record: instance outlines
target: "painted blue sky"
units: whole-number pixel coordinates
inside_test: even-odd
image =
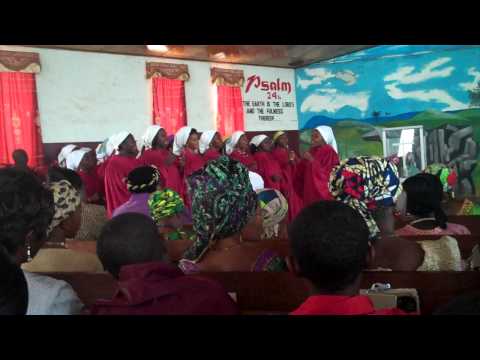
[[[348,118],[363,119],[372,117],[372,112],[377,111],[381,112],[381,116],[389,116],[430,109],[442,111],[449,111],[469,108],[468,90],[474,88],[480,81],[480,46],[436,45],[388,45],[375,47],[296,70],[296,89],[300,128],[313,116],[320,115],[338,119]]]

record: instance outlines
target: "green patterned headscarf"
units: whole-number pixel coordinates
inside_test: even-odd
[[[166,189],[159,191],[154,192],[150,197],[148,203],[150,210],[151,215],[153,219],[156,223],[166,218],[171,217],[178,214],[182,212],[184,208],[184,203],[182,199],[179,194],[174,191],[170,189],[166,188]]]
[[[438,176],[443,186],[444,192],[451,192],[457,181],[457,175],[455,171],[446,165],[438,163],[434,163],[429,165],[428,165],[424,171],[426,173]]]
[[[192,199],[192,210],[193,228],[198,237],[193,245],[185,252],[183,260],[198,262],[207,250],[219,240],[233,235],[241,231],[255,213],[257,208],[257,195],[253,190],[250,182],[248,169],[240,163],[226,156],[222,156],[216,160],[211,161],[203,168],[192,174],[188,179],[189,192]]]

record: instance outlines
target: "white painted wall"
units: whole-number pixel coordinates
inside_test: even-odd
[[[210,70],[212,63],[203,62],[84,52],[8,46],[0,46],[0,50],[31,51],[39,53],[42,67],[41,73],[37,75],[37,88],[43,139],[44,143],[101,141],[113,133],[122,130],[131,131],[138,139],[151,122],[151,82],[146,79],[145,61],[160,61],[188,64],[191,77],[185,86],[188,124],[202,131],[215,127],[216,109],[214,90],[210,77]],[[294,71],[290,69],[235,65],[217,64],[217,67],[243,69],[246,77],[254,73],[273,80],[279,77],[292,83],[292,98],[295,100]],[[283,129],[290,130],[298,130],[297,111],[288,114],[288,122],[262,123],[255,117],[246,116],[246,130],[255,131]]]

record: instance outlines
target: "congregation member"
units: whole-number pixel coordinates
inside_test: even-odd
[[[59,167],[66,168],[66,160],[68,155],[75,150],[79,149],[78,148],[78,146],[73,144],[68,144],[61,149],[57,157],[57,164]]]
[[[357,157],[344,160],[338,167],[334,168],[329,184],[329,188],[333,197],[355,209],[363,218],[370,232],[370,239],[375,249],[376,257],[372,264],[372,270],[415,271],[462,271],[464,267],[457,241],[449,236],[438,240],[412,241],[395,235],[394,225],[395,221],[394,211],[402,190],[397,166],[392,162],[386,159],[375,157]]]
[[[105,187],[107,211],[107,217],[111,218],[114,210],[126,202],[130,197],[126,184],[124,180],[132,170],[142,165],[141,161],[136,158],[138,151],[136,143],[132,134],[124,131],[110,137],[109,141],[114,149],[115,153],[110,159],[105,171]]]
[[[281,234],[286,228],[284,221],[286,218],[289,211],[289,204],[287,200],[280,191],[273,189],[264,189],[256,191],[258,204],[260,209],[262,218],[262,233],[259,238],[265,240],[279,239],[280,237],[287,238]]]
[[[124,213],[140,213],[150,217],[150,211],[148,201],[151,194],[155,192],[158,188],[162,186],[163,182],[160,178],[160,173],[155,167],[149,166],[142,166],[130,171],[126,180],[126,185],[128,190],[131,194],[129,200],[114,210],[112,217],[114,217]]]
[[[11,258],[3,247],[3,245],[0,245],[0,316],[7,315],[25,315],[27,311],[28,301],[28,291],[26,279],[22,271],[18,266]]]
[[[394,308],[375,310],[371,299],[367,296],[359,294],[363,270],[367,269],[376,256],[370,241],[370,235],[368,227],[359,213],[349,206],[337,201],[321,201],[304,208],[290,225],[289,233],[292,255],[289,265],[290,269],[299,276],[308,280],[312,286],[311,295],[290,315],[405,315],[402,310]]]
[[[168,149],[168,140],[167,135],[164,129],[158,125],[150,125],[147,129],[142,138],[142,154],[140,158],[144,165],[155,166],[163,176],[165,183],[165,187],[172,189],[183,197],[184,197],[185,188],[177,163],[177,158]]]
[[[247,168],[240,163],[225,156],[221,156],[218,160],[210,161],[205,167],[188,178],[189,189],[192,200],[192,212],[193,226],[196,238],[193,244],[185,253],[179,265],[185,273],[194,273],[212,271],[283,271],[287,268],[284,260],[271,250],[264,248],[260,242],[252,242],[244,241],[244,232],[251,228],[253,233],[258,235],[263,227],[262,215],[257,203],[258,198],[251,186]]]
[[[112,299],[106,300],[99,299],[91,308],[91,314],[97,315],[238,315],[238,308],[222,286],[214,280],[201,277],[187,277],[175,266],[170,263],[163,241],[158,236],[157,227],[151,218],[137,213],[129,213],[120,215],[110,220],[103,230],[97,245],[97,252],[105,268],[117,281],[117,290]]]
[[[231,158],[241,163],[245,166],[252,172],[257,172],[258,170],[256,162],[254,158],[250,153],[249,143],[248,139],[246,135],[243,131],[235,131],[231,136],[225,143],[225,154]]]
[[[328,200],[332,199],[331,195],[328,188],[328,183],[332,169],[339,164],[336,141],[332,129],[327,126],[321,126],[312,130],[311,137],[311,146],[309,150],[304,153],[303,158],[296,170],[294,182],[296,191],[302,199],[305,207],[312,203],[323,200]]]
[[[287,134],[282,131],[278,131],[273,137],[274,147],[272,154],[279,164],[282,171],[282,193],[288,198],[289,207],[288,220],[292,221],[301,209],[303,205],[302,200],[295,190],[294,183],[296,168],[299,161],[294,151],[289,150],[289,142]]]
[[[202,133],[200,137],[199,144],[199,152],[203,157],[205,162],[218,159],[221,155],[221,151],[223,144],[222,138],[218,132],[214,130],[209,130]]]
[[[257,171],[263,178],[266,188],[270,188],[280,190],[281,192],[283,183],[282,171],[279,164],[272,153],[273,147],[273,143],[271,139],[265,135],[261,134],[253,137],[250,142],[250,148],[257,165]]]
[[[20,170],[29,171],[30,171],[30,169],[28,165],[29,160],[28,155],[26,151],[22,149],[17,149],[12,153],[12,157],[14,162],[14,167]]]
[[[13,168],[0,169],[0,208],[4,209],[0,213],[0,246],[18,266],[29,261],[33,260],[38,251],[45,244],[47,230],[54,216],[55,210],[53,196],[50,190],[46,189],[34,174],[17,170]],[[28,300],[27,315],[65,315],[76,314],[82,311],[83,305],[70,285],[63,281],[46,276],[23,271],[28,286]]]
[[[403,184],[404,194],[406,198],[406,212],[415,218],[411,222],[401,228],[396,230],[396,234],[400,236],[435,235],[469,235],[470,231],[464,226],[459,224],[449,223],[447,216],[442,208],[442,202],[444,191],[441,181],[437,176],[426,173],[421,173],[406,179]]]

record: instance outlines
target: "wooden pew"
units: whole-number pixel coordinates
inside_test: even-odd
[[[463,215],[457,215],[455,216],[448,216],[448,222],[453,223],[460,224],[466,226],[470,231],[472,235],[480,235],[480,216],[478,215],[467,216]]]
[[[223,273],[207,273],[200,275],[214,279],[222,283],[228,292],[236,293],[238,304],[243,314],[286,314],[298,307],[309,294],[310,288],[308,281],[296,277],[289,272],[279,273],[250,273],[227,272]],[[421,310],[422,314],[430,314],[439,306],[447,302],[453,297],[480,289],[480,272],[364,272],[362,283],[362,288],[368,288],[374,283],[389,283],[395,288],[416,288],[419,293]],[[114,293],[116,287],[114,279],[108,274],[56,273],[47,275],[64,280],[71,284],[79,296],[88,307],[98,298],[110,298]]]

